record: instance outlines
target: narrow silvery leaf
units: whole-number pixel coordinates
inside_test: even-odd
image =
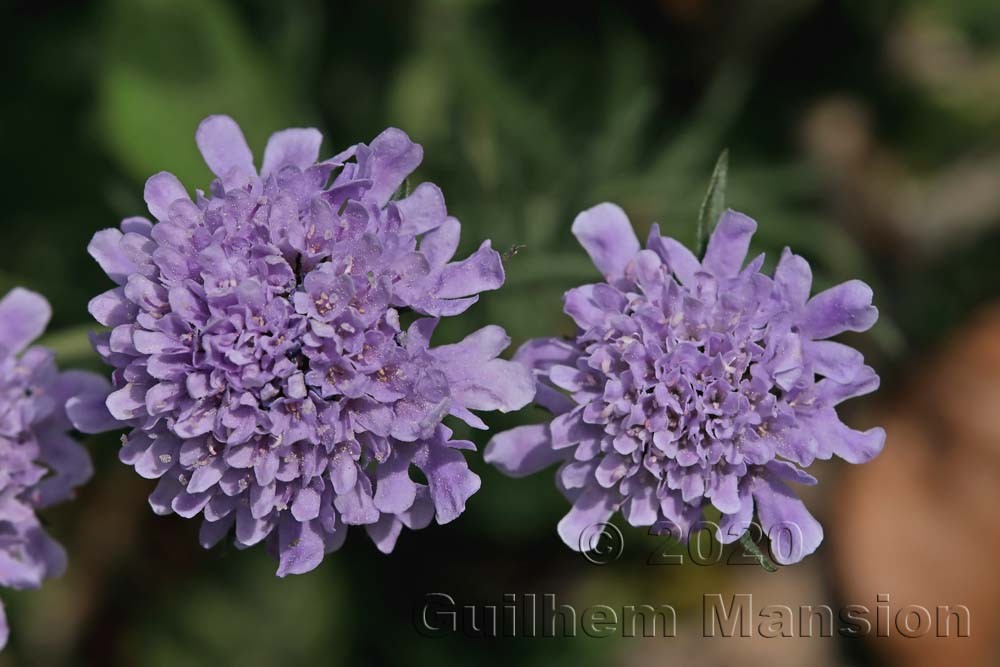
[[[729,154],[728,149],[724,149],[720,155],[714,167],[709,186],[703,199],[700,207],[697,226],[697,234],[695,252],[699,256],[703,253],[707,239],[725,208],[725,194],[727,183],[728,162]]]

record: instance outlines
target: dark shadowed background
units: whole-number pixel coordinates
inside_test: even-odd
[[[52,532],[70,551],[69,573],[38,591],[2,591],[13,633],[0,665],[609,665],[996,665],[1000,582],[993,557],[1000,546],[1000,229],[1000,4],[994,0],[680,0],[554,3],[516,0],[373,2],[170,0],[34,1],[5,2],[0,21],[3,66],[0,102],[0,294],[17,284],[45,293],[56,312],[48,340],[65,364],[99,368],[86,343],[88,299],[110,286],[84,248],[94,232],[143,211],[142,184],[154,171],[171,170],[190,188],[210,183],[192,140],[197,122],[211,112],[236,117],[259,155],[270,132],[290,126],[316,126],[325,133],[324,155],[373,137],[388,124],[402,128],[426,148],[418,179],[439,183],[462,226],[464,251],[489,237],[497,248],[525,245],[507,264],[508,284],[439,332],[440,340],[459,337],[490,321],[504,325],[517,344],[532,336],[572,333],[561,311],[562,292],[598,276],[568,231],[575,212],[605,200],[619,202],[644,234],[653,221],[682,241],[693,242],[699,205],[720,150],[731,149],[728,203],[761,223],[755,246],[773,259],[786,243],[812,261],[818,289],[855,276],[873,284],[882,317],[871,333],[851,338],[883,376],[883,390],[847,409],[855,425],[886,424],[889,435],[884,455],[861,469],[829,462],[814,467],[822,483],[805,497],[826,527],[826,543],[802,564],[771,574],[753,566],[646,565],[661,542],[625,526],[622,559],[599,568],[562,546],[554,526],[567,509],[548,471],[525,480],[507,479],[470,457],[484,484],[459,521],[403,534],[392,556],[381,556],[360,529],[313,573],[281,580],[262,548],[201,550],[195,521],[154,517],[145,500],[154,485],[117,461],[118,434],[90,440],[97,473],[76,501],[45,514]],[[502,604],[502,593],[550,593],[573,605],[672,604],[679,613],[676,638],[621,638],[505,639],[421,636],[413,628],[412,613],[429,592],[446,592],[462,604]],[[876,595],[889,594],[892,616],[907,605],[967,605],[972,615],[970,638],[884,638],[703,638],[702,595],[753,593],[755,605],[877,605]],[[539,418],[527,412],[486,419],[497,430]]]

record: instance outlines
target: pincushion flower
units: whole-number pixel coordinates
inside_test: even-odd
[[[111,428],[114,424],[103,405],[109,390],[108,382],[97,374],[79,371],[58,371],[51,350],[38,346],[28,347],[44,330],[51,316],[50,307],[42,296],[17,287],[0,300],[0,585],[16,589],[37,589],[45,579],[61,575],[68,562],[63,548],[47,534],[35,511],[72,498],[75,488],[91,477],[92,467],[87,451],[70,435],[74,428],[87,432],[97,432]],[[6,644],[10,630],[0,605],[0,649]]]
[[[459,241],[460,222],[448,216],[440,189],[426,182],[401,199],[392,198],[422,158],[422,149],[396,128],[323,161],[318,159],[322,136],[315,129],[289,129],[274,134],[267,144],[259,173],[239,126],[229,116],[211,116],[199,125],[195,142],[216,177],[208,193],[189,194],[176,177],[163,171],[147,180],[144,196],[154,221],[132,217],[94,237],[89,251],[118,286],[92,300],[89,311],[112,331],[95,337],[96,349],[115,370],[107,408],[131,428],[119,457],[144,477],[160,479],[149,500],[157,514],[202,515],[201,542],[207,549],[235,529],[236,546],[248,547],[264,540],[279,559],[278,576],[307,572],[343,543],[348,525],[363,525],[381,552],[391,552],[403,526],[414,529],[455,519],[481,484],[462,455],[473,443],[455,439],[441,420],[450,414],[479,429],[486,426],[471,410],[514,410],[531,401],[534,381],[523,366],[496,358],[510,343],[502,328],[490,325],[454,345],[431,347],[430,339],[438,318],[460,314],[477,301],[479,292],[499,288],[505,279],[500,257],[487,241],[466,260],[451,262]],[[426,484],[411,479],[411,465],[422,471]],[[406,326],[400,320],[407,312],[422,316]]]
[[[675,240],[662,236],[654,224],[644,250],[621,208],[603,203],[578,215],[571,229],[607,281],[571,289],[565,296],[565,311],[580,328],[574,340],[536,339],[523,345],[514,358],[532,369],[538,382],[537,402],[556,415],[550,423],[519,427],[495,436],[486,449],[485,458],[511,476],[528,475],[558,462],[557,485],[574,506],[557,526],[562,540],[573,549],[588,548],[580,539],[591,526],[607,521],[618,510],[632,526],[669,526],[680,538],[688,537],[709,504],[721,513],[717,536],[725,544],[741,538],[756,512],[779,563],[795,562],[815,550],[823,538],[822,528],[786,483],[816,483],[803,467],[835,455],[855,464],[869,460],[883,448],[885,433],[880,427],[859,433],[840,422],[835,407],[844,400],[876,390],[880,380],[855,349],[826,339],[845,331],[866,331],[878,318],[870,287],[859,281],[849,281],[810,297],[812,275],[807,261],[785,248],[772,277],[761,273],[763,255],[743,266],[756,222],[731,210],[723,214],[701,260]]]

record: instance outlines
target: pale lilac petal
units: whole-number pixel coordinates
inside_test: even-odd
[[[452,298],[463,297],[485,291],[498,289],[504,282],[505,276],[502,262],[499,253],[492,249],[488,240],[473,255],[462,261],[446,265],[441,273],[434,295],[439,298]]]
[[[181,491],[174,499],[171,504],[172,510],[179,516],[183,518],[192,518],[202,512],[212,497],[212,493],[197,493],[193,494],[186,491]]]
[[[349,457],[344,455],[334,456],[331,462],[331,468],[330,475],[331,481],[337,494],[344,494],[354,487],[357,481],[358,469],[357,464]]]
[[[188,193],[175,175],[164,171],[151,176],[146,182],[144,190],[144,199],[150,212],[157,220],[164,221],[169,220],[169,207],[177,200],[191,201]]]
[[[594,297],[595,285],[584,285],[567,291],[564,296],[564,310],[582,330],[602,326],[608,321],[608,314]]]
[[[152,445],[139,457],[134,466],[137,473],[147,479],[155,479],[162,476],[171,469],[176,462],[179,451],[177,440],[168,436],[155,439]]]
[[[812,273],[808,262],[800,256],[796,255],[789,249],[785,247],[775,270],[774,277],[775,282],[782,291],[786,299],[796,307],[804,306],[808,299],[812,284]]]
[[[863,366],[849,382],[841,383],[828,378],[822,380],[817,384],[818,392],[824,403],[832,407],[846,400],[873,392],[880,386],[880,379],[871,366]]]
[[[823,540],[823,528],[810,513],[800,499],[782,482],[771,476],[764,476],[753,480],[752,491],[761,525],[771,544],[771,552],[778,563],[785,565],[796,563],[815,551]]]
[[[640,249],[639,242],[627,217],[623,210],[615,204],[602,203],[579,214],[573,222],[572,232],[590,256],[597,268],[608,278],[614,278],[623,274],[625,267]]]
[[[88,246],[88,252],[98,263],[103,271],[117,284],[124,285],[130,275],[138,270],[134,263],[125,252],[122,247],[123,233],[116,229],[105,229],[94,234],[92,239]]]
[[[830,337],[846,331],[866,331],[874,324],[878,317],[878,309],[872,305],[873,293],[868,285],[858,280],[852,280],[831,288],[812,297],[805,306],[805,312],[800,327],[803,334],[814,339],[821,339]]]
[[[199,465],[192,474],[186,489],[188,493],[194,494],[203,492],[208,490],[220,481],[227,467],[224,461],[221,457],[215,457],[207,464]]]
[[[317,162],[322,141],[322,134],[314,128],[290,128],[272,134],[265,148],[261,170],[261,176],[266,177],[271,174],[277,173],[283,166],[289,165],[304,170]]]
[[[558,533],[564,543],[574,551],[588,550],[587,541],[595,526],[608,521],[617,508],[616,504],[612,499],[612,494],[606,490],[595,486],[587,489],[578,497],[569,513],[560,520],[557,527]]]
[[[754,502],[752,494],[749,489],[750,484],[741,484],[739,490],[739,507],[735,512],[723,514],[720,519],[719,528],[716,533],[716,537],[721,544],[729,544],[738,540],[749,530],[753,515]]]
[[[775,459],[769,462],[765,465],[765,469],[782,480],[805,485],[814,485],[818,483],[817,479],[792,463]]]
[[[868,462],[880,453],[884,446],[886,434],[882,428],[873,428],[863,432],[851,429],[842,422],[833,409],[825,409],[816,413],[809,421],[814,437],[824,448],[816,454],[820,458],[828,458],[832,455],[836,455],[848,462],[857,464]]]
[[[263,518],[255,518],[248,507],[240,507],[236,514],[236,539],[242,546],[251,546],[263,540],[272,532],[276,525],[273,515]],[[283,519],[291,519],[290,515],[283,515]],[[294,531],[288,531],[285,535],[294,534]],[[289,543],[295,538],[290,536]]]
[[[40,336],[44,331],[51,317],[51,309],[47,301],[40,295],[22,288],[14,288],[0,302],[0,346],[10,353],[19,353]]]
[[[224,179],[234,172],[241,174],[256,175],[253,163],[253,157],[239,126],[231,117],[222,115],[214,115],[208,117],[201,122],[196,132],[196,143],[207,165],[216,176]]]
[[[118,452],[119,460],[123,463],[130,466],[134,464],[152,444],[152,441],[145,432],[132,432],[129,436],[125,436],[122,441],[122,446]]]
[[[690,285],[694,283],[694,275],[701,270],[701,263],[694,254],[685,246],[672,238],[660,236],[658,225],[654,224],[651,229],[647,243],[647,247],[658,254],[682,285]]]
[[[514,355],[513,360],[532,369],[545,370],[555,364],[566,364],[573,363],[578,355],[577,351],[574,346],[563,340],[555,338],[536,338],[525,342]]]
[[[390,514],[397,514],[406,510],[413,504],[416,494],[417,487],[409,476],[409,469],[411,460],[408,454],[398,448],[393,451],[388,460],[378,465],[376,475],[376,488],[373,503],[380,512]]]
[[[134,304],[126,298],[124,290],[120,287],[108,291],[91,299],[88,305],[88,312],[101,324],[108,327],[114,327],[133,321],[138,310]]]
[[[539,424],[517,427],[494,436],[484,451],[484,461],[494,465],[506,474],[516,478],[532,474],[565,459],[565,452],[552,448],[547,425]]]
[[[711,486],[710,491],[711,495],[710,497],[712,504],[724,514],[731,514],[740,511],[741,503],[738,490],[738,478],[734,475],[717,475],[715,481]]]
[[[434,353],[437,358],[449,361],[444,371],[449,381],[452,398],[466,408],[474,410],[497,410],[504,412],[520,409],[529,403],[534,395],[534,379],[530,371],[521,364],[494,358],[497,353],[509,345],[509,339],[501,327],[488,326],[468,336],[461,343],[435,348]]]
[[[346,493],[338,495],[335,501],[335,506],[345,523],[349,525],[363,525],[373,523],[378,520],[379,513],[374,504],[370,484],[367,477],[359,477],[355,486]]]
[[[435,511],[434,503],[429,490],[427,486],[418,484],[415,499],[411,507],[398,515],[403,524],[408,528],[412,530],[418,530],[427,527],[432,521],[434,517]]]
[[[320,511],[321,496],[314,488],[307,487],[298,491],[290,509],[294,518],[298,521],[303,522],[318,518]]]
[[[213,547],[229,534],[232,529],[236,519],[235,513],[229,515],[217,521],[211,522],[205,519],[202,523],[199,532],[199,543],[202,547],[207,549]]]
[[[435,508],[438,524],[445,524],[457,518],[464,511],[467,500],[479,490],[481,483],[479,476],[472,472],[462,453],[437,442],[424,446],[421,455],[414,461],[427,477],[431,498]]]
[[[432,267],[439,267],[445,265],[455,254],[459,246],[460,234],[460,222],[454,218],[448,218],[441,225],[425,234],[421,239],[419,248],[421,253],[426,257],[428,264]]]
[[[161,478],[153,492],[148,499],[150,506],[155,514],[163,516],[168,515],[173,513],[173,502],[177,495],[183,491],[184,487],[176,477],[172,475],[168,475]]]
[[[285,515],[280,522],[278,530],[279,540],[279,566],[277,570],[277,576],[282,577],[292,574],[303,574],[316,568],[323,559],[325,548],[322,532],[317,521],[298,522],[293,520],[291,516]]]
[[[380,552],[387,554],[391,553],[402,530],[403,524],[397,517],[390,514],[383,514],[376,523],[370,524],[365,527],[368,534]]]
[[[420,350],[425,350],[429,348],[431,339],[441,319],[428,317],[415,320],[407,330],[405,343],[407,350],[413,351]]]
[[[804,344],[804,353],[814,372],[840,383],[852,382],[864,368],[864,357],[860,352],[846,345],[831,341],[823,340],[819,341],[809,341]]]
[[[276,488],[276,484],[273,480],[271,483],[264,485],[256,484],[251,487],[249,497],[251,515],[256,519],[262,519],[268,516],[273,511],[275,503]]]
[[[122,428],[122,424],[110,414],[105,403],[110,388],[105,379],[95,376],[101,382],[100,389],[95,388],[75,395],[68,399],[65,406],[67,415],[74,428],[84,433],[93,434]]]
[[[435,229],[444,223],[447,217],[447,211],[443,194],[439,187],[431,183],[422,183],[408,196],[396,202],[402,223],[401,229],[404,233],[416,235]]]
[[[371,176],[374,182],[369,192],[379,206],[383,206],[402,184],[405,179],[423,160],[423,149],[417,144],[413,143],[404,131],[394,128],[389,128],[384,131],[369,144],[372,152],[370,170]]]
[[[39,535],[44,535],[43,531],[36,524],[26,528],[23,535],[15,535],[19,548],[17,553],[10,549],[0,550],[0,585],[17,589],[27,589],[38,588],[46,575],[46,563],[36,549],[40,539]]]
[[[732,277],[739,273],[748,252],[751,239],[757,228],[756,222],[749,217],[728,209],[722,215],[708,242],[702,266],[717,277]]]
[[[333,553],[342,547],[346,539],[348,531],[346,526],[342,523],[338,523],[332,534],[328,529],[323,533],[324,545],[324,549],[327,554]]]
[[[651,485],[643,485],[638,491],[634,493],[624,505],[622,509],[623,514],[630,525],[635,526],[651,526],[657,521],[659,514],[659,500],[655,494],[655,487]]]
[[[38,482],[34,492],[38,496],[35,502],[38,507],[45,507],[71,498],[76,488],[88,480],[94,471],[89,454],[83,447],[67,434],[59,433],[46,433],[41,443],[41,458],[53,473]]]

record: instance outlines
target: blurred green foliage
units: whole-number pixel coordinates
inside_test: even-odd
[[[56,317],[48,340],[66,365],[94,365],[86,340],[88,299],[108,286],[84,250],[92,233],[142,211],[142,181],[154,172],[169,169],[190,186],[207,187],[210,177],[193,144],[194,127],[208,113],[231,113],[259,154],[270,132],[289,126],[319,126],[329,154],[395,124],[426,147],[418,178],[438,182],[463,226],[463,251],[490,237],[498,249],[524,245],[507,263],[508,284],[438,334],[452,340],[488,322],[502,323],[517,343],[533,336],[572,333],[559,307],[566,288],[599,277],[568,231],[577,211],[608,199],[627,209],[641,235],[656,221],[666,233],[693,244],[703,195],[720,150],[731,148],[726,201],[761,221],[754,248],[774,259],[785,244],[811,259],[819,288],[856,276],[874,284],[884,319],[861,344],[886,378],[897,376],[916,349],[932,344],[978,305],[996,296],[998,236],[990,223],[930,258],[912,254],[843,195],[844,184],[802,140],[814,110],[834,96],[855,99],[871,118],[873,141],[919,179],[929,180],[951,160],[1000,151],[998,95],[983,102],[980,83],[1000,67],[1000,11],[994,1],[826,2],[814,0],[540,3],[492,0],[437,0],[349,3],[194,0],[106,0],[91,2],[19,2],[3,9],[4,95],[0,103],[0,138],[5,149],[0,290],[19,284],[41,291],[54,303]],[[242,665],[303,664],[607,664],[620,648],[615,641],[571,640],[488,642],[422,638],[411,629],[412,606],[427,591],[448,591],[465,602],[498,603],[502,592],[555,592],[586,604],[662,600],[690,606],[707,580],[724,587],[727,572],[640,568],[648,540],[632,530],[626,563],[596,571],[557,542],[553,526],[566,509],[548,473],[514,482],[472,460],[485,485],[459,522],[403,536],[393,557],[380,556],[359,532],[315,573],[279,582],[262,550],[201,552],[194,522],[151,516],[143,497],[152,487],[115,461],[115,436],[92,441],[98,473],[77,504],[52,512],[53,530],[72,554],[70,575],[41,591],[7,594],[13,639],[0,664]],[[981,74],[953,80],[906,69],[905,27],[929,26],[959,40]],[[498,429],[541,418],[531,410],[489,420]],[[892,53],[904,53],[904,69],[890,67]],[[995,224],[995,209],[980,216]]]

